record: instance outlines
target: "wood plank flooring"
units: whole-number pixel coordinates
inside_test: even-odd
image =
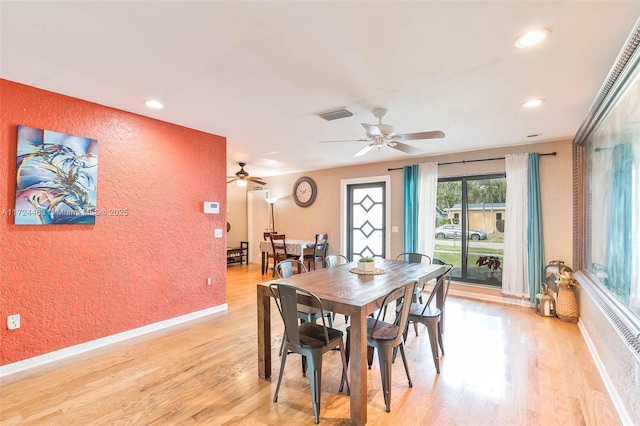
[[[228,268],[228,311],[51,364],[3,378],[0,390],[0,425],[274,425],[314,425],[307,378],[301,377],[299,356],[289,356],[278,403],[271,402],[280,366],[278,352],[282,330],[274,308],[273,377],[269,382],[257,377],[256,300],[255,283],[271,278],[260,274],[260,265],[234,265]],[[619,425],[620,421],[576,325],[538,316],[530,309],[451,297],[447,301],[446,331],[444,338],[446,354],[441,360],[441,375],[435,373],[426,330],[420,325],[418,338],[410,327],[407,351],[414,388],[408,388],[402,364],[394,364],[391,412],[385,413],[377,360],[368,374],[368,425]],[[323,367],[321,425],[344,425],[349,423],[349,398],[338,392],[340,374],[339,353],[326,354]],[[344,327],[344,319],[338,316],[337,327]]]

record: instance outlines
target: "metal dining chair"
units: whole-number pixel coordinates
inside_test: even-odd
[[[304,264],[298,260],[289,259],[276,264],[275,269],[276,274],[279,279],[294,276],[294,264],[300,273],[306,273],[307,270]],[[315,323],[322,317],[322,312],[316,308],[307,305],[299,304],[298,307],[298,318],[303,322],[310,322]],[[333,316],[331,312],[325,312],[330,327],[333,327]],[[283,336],[283,340],[280,348],[279,355],[282,355],[284,344],[285,336]],[[303,376],[306,372],[305,366],[303,363]]]
[[[433,360],[438,374],[440,373],[439,352],[444,356],[444,350],[442,338],[442,313],[451,282],[451,273],[454,265],[448,264],[444,273],[438,277],[436,282],[426,303],[424,304],[413,302],[410,307],[408,321],[403,333],[406,342],[408,331],[408,324],[412,322],[416,327],[418,323],[425,325],[428,332]],[[434,300],[437,293],[443,286],[443,300],[441,308],[436,307]]]
[[[333,253],[331,254],[330,254],[325,257],[325,261],[326,267],[331,268],[337,266],[341,264],[349,263],[349,261],[347,257],[341,254]]]
[[[339,391],[343,391],[343,384],[347,383],[347,394],[349,394],[349,386],[346,372],[347,368],[347,363],[342,331],[327,326],[324,320],[325,312],[321,300],[314,294],[306,290],[282,283],[276,282],[269,285],[285,327],[285,341],[278,381],[273,400],[277,403],[279,391],[288,354],[295,353],[302,355],[308,364],[310,372],[309,377],[312,405],[316,424],[318,424],[321,405],[322,358],[323,354],[336,348],[340,351],[342,363],[342,377]],[[307,322],[298,325],[298,295],[305,296],[313,307],[319,311],[322,324]]]
[[[326,256],[325,259],[325,263],[327,268],[332,268],[342,264],[350,263],[347,257],[341,254],[334,253]],[[345,314],[345,325],[349,320],[349,316]],[[335,320],[335,313],[332,314],[333,320]]]
[[[432,260],[430,256],[419,253],[411,252],[400,253],[396,258],[396,261],[403,261],[411,263],[424,263],[431,264]],[[424,288],[424,284],[422,285],[417,285],[414,291],[413,300],[415,302],[420,301],[418,302],[422,303],[422,292]]]
[[[376,318],[367,317],[367,358],[369,369],[373,362],[374,349],[378,349],[378,358],[383,390],[386,412],[390,412],[392,370],[394,349],[399,348],[408,380],[408,386],[413,388],[405,352],[403,333],[407,326],[411,304],[400,302],[394,322],[390,323],[383,321],[383,309],[378,310]],[[384,298],[382,305],[386,307],[389,303],[401,299],[405,301],[411,300],[411,296],[418,281],[411,281],[392,290]],[[350,327],[347,327],[346,358],[349,362]],[[400,291],[402,296],[398,297]]]
[[[415,252],[405,252],[400,254],[396,257],[396,261],[403,261],[411,263],[424,263],[431,264],[433,259],[427,255]],[[422,303],[422,293],[427,282],[420,284],[416,285],[412,298],[412,302],[418,302]],[[416,324],[414,324],[414,330],[417,336],[418,334],[418,328]]]

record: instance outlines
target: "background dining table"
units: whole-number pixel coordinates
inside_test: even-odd
[[[352,262],[332,268],[319,269],[287,278],[279,281],[310,291],[321,299],[324,309],[349,316],[351,324],[350,361],[349,371],[350,393],[350,416],[352,424],[362,425],[367,423],[367,363],[366,359],[367,337],[367,316],[379,309],[386,294],[401,285],[416,282],[420,285],[442,274],[445,270],[445,266],[425,263],[411,263],[384,259],[376,261],[376,268],[385,272],[373,275],[364,275],[351,272],[356,266],[356,262]],[[265,380],[271,377],[271,300],[272,296],[268,282],[257,284],[258,362],[259,376]]]
[[[302,260],[302,256],[305,248],[313,247],[315,244],[315,240],[308,240],[286,239],[286,249],[287,253],[300,257],[301,262]],[[262,254],[262,266],[263,274],[266,273],[265,260],[266,262],[266,254],[273,252],[271,241],[267,240],[268,241],[260,241],[260,250]]]

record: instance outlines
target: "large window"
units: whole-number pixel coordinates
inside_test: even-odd
[[[504,243],[504,226],[503,215],[505,211],[506,181],[504,174],[443,178],[439,180],[437,195],[437,225],[435,236],[434,258],[454,265],[453,276],[456,280],[499,286],[502,281],[502,266]]]

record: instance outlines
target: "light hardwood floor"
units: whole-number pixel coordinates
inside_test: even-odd
[[[228,311],[4,378],[0,391],[0,424],[93,425],[201,424],[222,425],[295,425],[314,424],[307,378],[301,377],[299,356],[289,356],[278,403],[272,402],[279,366],[278,350],[282,331],[281,322],[274,308],[273,377],[269,382],[257,377],[256,300],[255,283],[263,280],[259,265],[237,265],[228,268]],[[537,316],[531,309],[450,297],[447,302],[446,332],[444,338],[446,354],[441,360],[441,375],[436,375],[426,331],[421,325],[418,337],[410,330],[407,351],[414,387],[409,389],[401,363],[393,367],[391,413],[385,413],[379,373],[376,363],[368,373],[368,417],[370,425],[616,425],[620,422],[576,325]],[[326,354],[323,367],[321,425],[349,424],[349,398],[338,392],[340,372],[339,353]],[[337,328],[344,326],[344,319],[338,318]]]

